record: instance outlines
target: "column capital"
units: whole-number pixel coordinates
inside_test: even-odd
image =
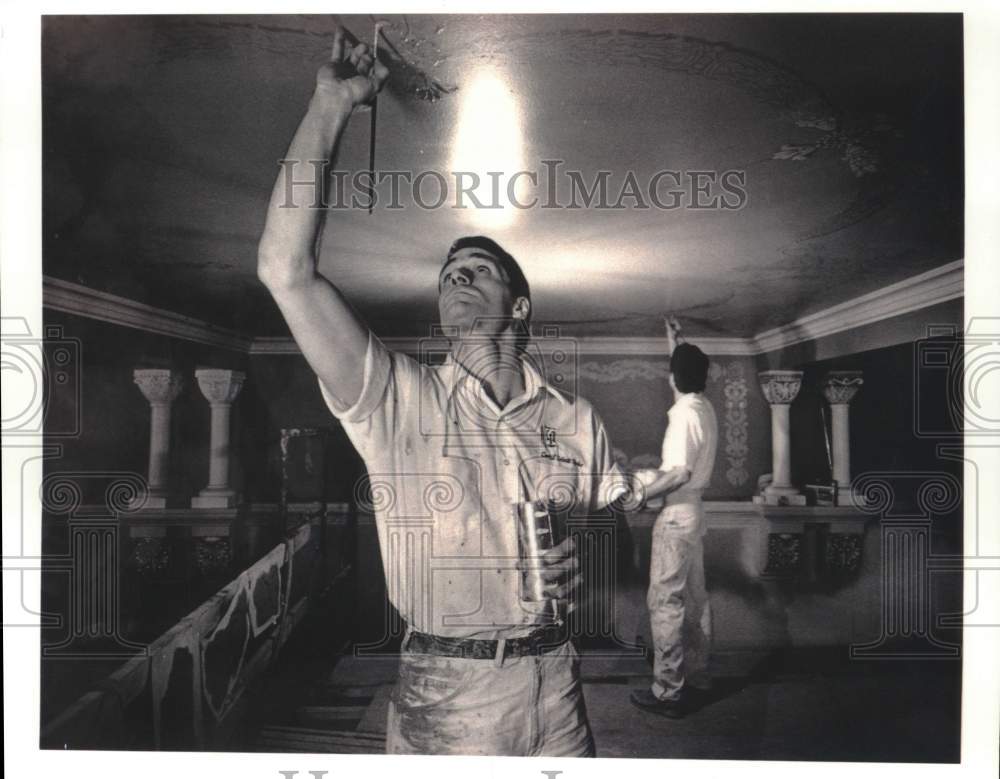
[[[830,371],[826,376],[823,383],[823,392],[826,399],[831,405],[849,404],[863,383],[862,371],[856,370],[841,370],[839,371]]]
[[[213,405],[230,405],[238,395],[245,379],[245,374],[239,371],[223,369],[202,368],[195,371],[195,376],[200,390],[205,398]]]
[[[170,369],[152,368],[145,369],[134,369],[133,374],[133,380],[149,403],[154,404],[170,404],[179,394],[183,387],[183,378],[180,373]]]
[[[800,390],[803,372],[796,370],[769,370],[758,373],[758,378],[763,394],[770,405],[787,405],[793,402]]]

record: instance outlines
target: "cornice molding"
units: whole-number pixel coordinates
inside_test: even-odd
[[[301,353],[294,341],[291,337],[258,337],[253,339],[252,343],[248,350],[249,354],[254,355],[295,355]]]
[[[888,319],[962,297],[964,293],[964,260],[958,260],[810,315],[798,319],[786,325],[759,333],[754,338],[758,355],[790,346]]]
[[[158,334],[241,352],[249,351],[254,339],[239,332],[220,327],[207,322],[67,281],[43,275],[43,307],[62,312]]]
[[[748,338],[704,337],[693,341],[708,354],[715,356],[754,356],[888,319],[961,297],[964,293],[964,260],[958,260],[927,272]],[[301,352],[290,337],[253,337],[199,320],[70,282],[43,276],[43,305],[51,309],[159,334],[256,355],[293,355]],[[572,340],[580,356],[629,356],[634,357],[667,356],[666,338],[657,337],[586,337],[570,339],[552,339],[552,345]],[[385,338],[384,343],[391,349],[412,354],[419,353],[422,338]],[[535,337],[534,343],[545,351],[547,339]]]
[[[554,338],[550,341],[536,337],[531,344],[544,351],[557,348],[571,342],[575,347],[579,356],[626,356],[643,357],[668,355],[666,339],[662,337],[612,337]],[[708,355],[751,356],[755,354],[755,345],[752,339],[733,338],[698,338],[695,342]],[[299,350],[292,338],[255,338],[249,352],[255,355],[281,355],[298,354]],[[422,344],[444,342],[440,339],[402,338],[382,338],[382,342],[391,350],[413,355],[420,353]]]
[[[669,356],[666,337],[584,337],[575,340],[581,356],[629,356],[633,357],[656,356]],[[692,340],[708,355],[750,356],[754,354],[755,344],[750,338],[698,337]]]

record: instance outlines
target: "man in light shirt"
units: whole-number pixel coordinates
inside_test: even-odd
[[[644,485],[646,499],[666,494],[666,505],[654,523],[651,548],[650,582],[647,599],[654,650],[654,679],[651,687],[633,691],[630,701],[641,709],[672,718],[682,717],[692,708],[693,688],[706,688],[710,683],[707,667],[711,638],[711,612],[704,579],[703,540],[706,529],[701,495],[711,478],[717,447],[717,422],[713,406],[704,395],[709,363],[707,356],[694,345],[676,342],[680,330],[674,319],[667,326],[670,349],[670,384],[675,396],[662,449],[661,468],[636,474]]]
[[[530,288],[516,260],[494,241],[479,235],[460,239],[449,248],[438,277],[439,320],[449,334],[450,352],[445,364],[430,366],[388,350],[360,319],[337,287],[316,269],[316,244],[321,224],[319,209],[283,205],[291,169],[283,166],[275,184],[258,253],[258,275],[271,292],[305,358],[316,373],[323,397],[366,463],[389,598],[406,623],[397,682],[387,714],[387,752],[403,754],[449,754],[593,756],[594,746],[582,696],[578,654],[568,639],[566,622],[552,618],[570,608],[569,597],[581,579],[571,537],[534,560],[553,608],[521,596],[515,506],[531,501],[558,502],[563,510],[585,516],[627,492],[627,480],[614,464],[604,426],[587,402],[554,389],[525,352],[531,309]],[[338,30],[331,60],[320,69],[313,97],[285,158],[292,161],[329,160],[354,109],[373,100],[389,74],[362,43],[349,48]]]

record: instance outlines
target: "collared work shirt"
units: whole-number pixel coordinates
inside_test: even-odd
[[[570,521],[588,516],[614,500],[624,489],[624,477],[613,462],[605,428],[587,401],[567,396],[550,386],[526,358],[522,363],[526,391],[502,409],[489,397],[480,381],[451,359],[439,366],[428,366],[388,349],[372,334],[367,349],[362,392],[352,407],[343,410],[320,383],[327,405],[339,419],[366,464],[389,598],[412,629],[441,636],[503,638],[527,635],[540,621],[537,606],[519,600],[517,561],[518,553],[514,504],[530,500],[551,500],[569,508]]]
[[[691,474],[689,481],[678,490],[668,495],[668,504],[678,504],[700,499],[703,491],[710,481],[716,455],[717,443],[717,421],[713,406],[700,392],[682,393],[668,412],[669,421],[662,448],[662,459],[661,470],[666,471],[676,467],[686,468]]]

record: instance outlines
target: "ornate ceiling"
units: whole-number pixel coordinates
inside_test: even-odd
[[[666,310],[680,315],[691,335],[748,336],[963,257],[962,24],[958,15],[705,15],[400,16],[339,18],[352,34],[370,42],[376,20],[384,23],[380,47],[393,75],[377,106],[376,168],[424,178],[416,197],[405,183],[394,209],[386,181],[376,208],[330,209],[322,244],[321,269],[345,291],[380,334],[422,336],[436,319],[436,272],[450,241],[462,234],[488,232],[519,258],[532,284],[536,323],[558,323],[571,335],[655,336]],[[276,168],[308,101],[316,69],[328,54],[337,18],[324,16],[48,17],[43,24],[44,273],[261,336],[283,336],[288,330],[255,275],[256,246]],[[456,171],[496,171],[502,209],[455,208]],[[336,164],[345,177],[368,168],[370,116],[362,112],[350,124]],[[444,205],[433,207],[442,179],[448,186]],[[489,205],[491,189],[472,190]]]

